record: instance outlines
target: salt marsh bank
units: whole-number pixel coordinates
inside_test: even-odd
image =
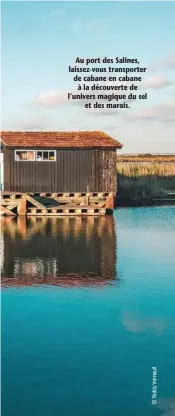
[[[143,156],[141,162],[134,161],[131,156],[131,162],[127,162],[125,157],[121,162],[122,156],[117,163],[117,175],[118,191],[116,199],[116,205],[123,204],[129,205],[136,204],[140,205],[149,204],[153,204],[158,201],[164,203],[165,201],[175,204],[175,163],[172,155],[172,162],[167,163],[168,157],[165,163],[161,162],[151,161],[144,162]]]

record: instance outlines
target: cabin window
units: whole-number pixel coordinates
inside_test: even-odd
[[[54,150],[36,150],[38,151],[30,150],[15,150],[15,161],[56,161],[56,151]]]
[[[54,150],[37,150],[36,153],[36,160],[39,161],[56,161],[56,151]]]
[[[35,151],[33,150],[15,150],[15,161],[34,161],[35,159]]]

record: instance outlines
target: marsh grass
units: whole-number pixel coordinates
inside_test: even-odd
[[[156,198],[162,198],[167,196],[167,192],[171,193],[175,192],[175,164],[157,163],[122,163],[118,162],[117,165],[118,189],[117,195],[117,199],[121,199],[125,200],[136,201],[150,200]]]

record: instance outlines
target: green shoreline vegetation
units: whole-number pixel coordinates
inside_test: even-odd
[[[142,204],[154,202],[158,198],[168,201],[175,201],[175,163],[159,163],[151,162],[138,163],[131,162],[129,163],[117,161],[117,196],[116,198],[117,202],[124,202],[127,204]]]

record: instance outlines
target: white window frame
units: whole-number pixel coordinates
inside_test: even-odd
[[[35,160],[38,162],[56,162],[56,150],[52,149],[37,149],[36,151],[36,155]],[[42,152],[42,156],[43,158],[43,153],[44,151],[49,152],[55,153],[54,154],[54,160],[46,160],[40,159],[42,160],[37,160],[37,152]]]
[[[45,149],[39,149],[35,150],[31,149],[15,149],[15,161],[18,162],[56,162],[56,150],[48,149],[49,150]],[[37,160],[37,152],[42,152],[42,156],[43,158],[43,153],[44,151],[51,152],[55,153],[54,154],[54,160],[46,160],[40,159],[42,160]],[[17,159],[17,152],[34,152],[34,158],[33,160],[28,159],[24,160],[26,159],[20,159],[22,160]]]
[[[35,150],[31,149],[15,149],[15,161],[18,162],[34,162],[35,160],[35,155],[36,157],[35,153]],[[21,160],[18,160],[17,157],[17,152],[34,152],[34,157],[33,161],[31,158],[31,160],[29,159],[23,160],[25,159]]]

